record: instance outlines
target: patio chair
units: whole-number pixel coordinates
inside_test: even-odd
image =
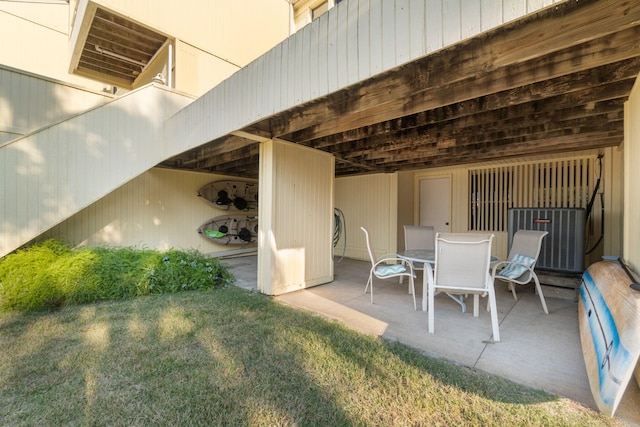
[[[415,249],[426,250],[435,250],[435,232],[433,226],[420,226],[404,225],[405,250],[411,250]],[[414,271],[424,271],[424,267],[417,267],[412,264]],[[403,284],[403,275],[400,278],[400,283]]]
[[[501,261],[494,264],[492,274],[494,280],[497,279],[507,282],[515,300],[517,299],[515,284],[524,285],[530,283],[532,279],[535,283],[535,291],[539,296],[544,312],[548,315],[548,310],[540,284],[539,280],[534,270],[537,261],[540,253],[543,238],[549,233],[547,231],[519,230],[513,236],[513,241],[508,256],[507,261]]]
[[[429,333],[433,334],[435,313],[434,299],[436,292],[440,291],[452,294],[474,294],[474,317],[479,317],[479,296],[488,295],[488,301],[492,325],[494,342],[500,341],[495,293],[490,269],[491,255],[491,247],[494,234],[437,233],[435,241],[435,266],[433,270],[427,263],[425,274],[429,274],[428,305],[428,327]]]
[[[373,278],[386,279],[395,278],[405,276],[409,278],[409,292],[413,298],[414,310],[417,309],[416,305],[414,281],[414,274],[413,267],[409,261],[398,258],[396,254],[392,254],[384,255],[376,259],[376,257],[371,244],[369,234],[365,227],[360,227],[365,235],[368,253],[371,263],[371,267],[369,277],[364,292],[366,293],[370,286],[371,300],[373,304]]]

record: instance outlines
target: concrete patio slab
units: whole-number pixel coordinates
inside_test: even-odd
[[[486,298],[481,298],[479,317],[474,319],[472,298],[468,299],[467,312],[463,313],[457,303],[445,295],[438,295],[435,300],[435,334],[427,333],[427,312],[421,311],[422,289],[422,276],[416,278],[416,294],[418,310],[413,310],[413,302],[406,283],[375,280],[374,285],[374,304],[364,291],[370,264],[363,261],[344,259],[334,265],[335,280],[331,283],[274,297],[277,301],[339,321],[359,332],[401,342],[431,356],[446,358],[454,362],[507,378],[518,383],[545,390],[577,402],[587,407],[596,409],[587,378],[579,335],[576,293],[574,289],[542,286],[550,314],[545,315],[532,285],[517,287],[517,302],[504,283],[496,282],[496,294],[500,325],[501,342],[493,342],[490,316],[486,309]],[[256,255],[223,259],[237,279],[236,285],[249,289],[257,289],[257,260]],[[636,382],[632,379],[615,416],[631,425],[640,425],[640,390]]]

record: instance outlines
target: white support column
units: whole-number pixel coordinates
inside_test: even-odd
[[[271,140],[261,143],[260,150],[258,268],[258,291],[268,295],[277,295],[333,281],[332,243],[334,216],[334,182],[335,164],[334,157],[326,153],[279,140]]]

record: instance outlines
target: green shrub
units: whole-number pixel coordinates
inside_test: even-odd
[[[69,245],[55,240],[47,240],[0,259],[0,309],[27,310],[51,309],[64,304],[76,304],[146,295],[152,293],[169,293],[190,290],[201,290],[232,282],[233,278],[218,260],[210,259],[195,251],[170,250],[166,252],[128,247],[116,248],[103,247],[71,249]]]
[[[95,291],[100,299],[115,299],[126,298],[148,294],[148,292],[141,292],[145,287],[146,278],[145,277],[146,266],[155,258],[159,256],[159,252],[151,250],[138,249],[130,247],[124,247],[120,248],[94,248],[94,251],[99,254],[99,261],[92,265],[91,276],[99,278],[97,289]]]
[[[60,241],[48,240],[0,259],[0,303],[2,307],[12,308],[22,310],[34,310],[59,305],[62,298],[58,290],[50,281],[51,269],[58,261],[71,253],[71,249]]]
[[[221,264],[210,259],[203,258],[200,254],[194,251],[189,252],[170,250],[162,255],[157,255],[146,267],[147,290],[151,293],[170,293],[187,290],[205,289],[211,287],[211,283],[226,283],[234,279]]]

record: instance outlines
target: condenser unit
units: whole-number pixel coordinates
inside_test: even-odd
[[[585,209],[575,208],[514,208],[508,210],[508,245],[510,249],[515,231],[523,229],[532,230],[548,231],[548,235],[543,240],[540,256],[536,265],[536,269],[562,273],[582,273],[584,269],[584,238],[586,214]]]

